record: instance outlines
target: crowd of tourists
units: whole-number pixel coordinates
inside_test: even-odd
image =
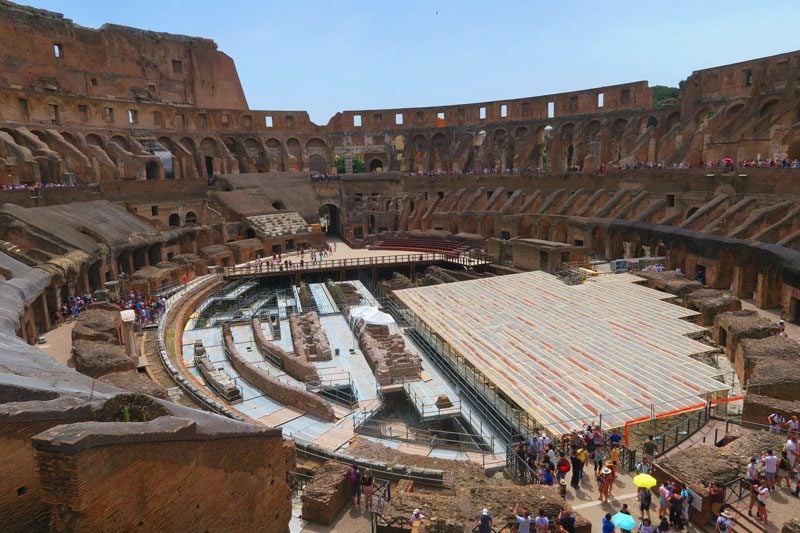
[[[253,267],[260,272],[268,272],[274,270],[281,271],[299,267],[303,268],[309,265],[317,265],[315,263],[330,259],[337,249],[337,243],[331,245],[326,243],[320,250],[300,248],[296,252],[296,256],[300,258],[295,260],[289,259],[284,259],[282,253],[276,253],[270,258],[262,259],[247,264],[247,267]]]
[[[65,188],[74,186],[64,182],[56,183],[41,183],[37,182],[32,184],[8,184],[0,185],[0,190],[24,190],[34,192],[41,189]],[[11,176],[8,181],[12,181]]]
[[[142,296],[141,291],[138,290],[134,291],[130,291],[128,295],[116,303],[121,310],[133,310],[135,313],[135,321],[143,326],[156,324],[163,314],[166,309],[166,299],[162,297],[151,296],[147,297]]]

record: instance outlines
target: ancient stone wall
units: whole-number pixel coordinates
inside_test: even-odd
[[[274,343],[267,340],[264,336],[260,321],[257,317],[254,317],[251,324],[256,345],[259,351],[263,354],[281,361],[281,369],[289,375],[302,382],[308,382],[319,381],[319,376],[315,367],[306,360],[296,354],[291,354],[284,351],[281,347]]]
[[[340,511],[348,501],[349,489],[347,475],[350,469],[347,465],[333,461],[328,461],[316,470],[313,478],[306,486],[302,495],[302,510],[301,515],[303,519],[327,525],[333,523]]]
[[[180,418],[163,417],[152,422],[111,423],[86,423],[55,427],[34,438],[44,501],[51,506],[51,525],[56,530],[108,530],[112,529],[175,530],[242,530],[256,524],[268,531],[284,531],[289,520],[291,509],[290,494],[286,481],[282,438],[279,431],[268,430],[258,434],[225,437],[199,433],[193,422]]]
[[[286,384],[244,359],[239,353],[233,341],[229,324],[224,324],[223,329],[223,338],[226,352],[233,367],[244,379],[268,396],[282,404],[293,407],[328,421],[332,421],[336,419],[333,409],[324,399],[304,389]]]
[[[322,327],[317,313],[313,311],[300,315],[294,313],[290,315],[289,319],[293,345],[296,356],[302,360],[307,361],[330,361],[332,356],[329,341]]]

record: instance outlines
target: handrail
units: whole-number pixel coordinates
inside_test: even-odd
[[[264,274],[278,274],[328,270],[340,268],[365,267],[377,267],[386,265],[428,263],[437,262],[452,262],[465,265],[484,265],[492,263],[492,257],[485,253],[473,254],[457,254],[421,252],[406,254],[358,258],[336,259],[328,259],[320,261],[303,261],[302,266],[299,262],[293,262],[289,266],[282,263],[274,264],[267,259],[249,263],[239,266],[225,267],[224,276]]]

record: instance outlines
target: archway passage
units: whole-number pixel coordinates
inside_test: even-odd
[[[369,168],[370,172],[382,172],[383,170],[383,164],[381,160],[376,158],[377,159],[373,159],[370,161]]]
[[[320,224],[322,225],[325,230],[326,235],[334,235],[339,236],[341,235],[341,231],[338,208],[332,204],[324,204],[319,209]]]
[[[181,223],[180,216],[176,213],[170,215],[168,223],[169,222],[169,227],[180,227]]]
[[[188,224],[197,224],[198,221],[196,213],[189,211],[188,213],[187,211],[185,218],[185,222]]]
[[[145,167],[146,179],[151,180],[158,180],[160,177],[160,169],[158,163],[154,161],[148,161]]]
[[[324,157],[318,154],[312,154],[309,158],[309,167],[310,171],[318,173],[323,174],[327,172],[326,166],[326,162]]]
[[[731,288],[733,279],[734,263],[734,258],[732,252],[728,250],[723,250],[719,255],[717,262],[714,288],[723,289]]]

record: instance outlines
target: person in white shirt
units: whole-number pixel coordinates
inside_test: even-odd
[[[747,479],[750,484],[757,483],[759,477],[757,468],[758,460],[756,457],[752,457],[747,467],[747,471],[746,476]]]
[[[721,512],[715,523],[715,533],[733,533],[733,531],[730,512],[726,510]]]
[[[549,532],[549,520],[545,514],[544,509],[540,509],[539,513],[534,522],[535,529],[537,533],[545,533]]]
[[[757,518],[766,524],[768,520],[768,517],[766,507],[766,503],[770,492],[770,488],[766,484],[762,483],[762,485],[758,487],[757,500],[758,511]]]
[[[800,421],[798,421],[797,415],[793,415],[785,424],[788,434],[789,439],[793,436],[798,438],[798,432],[800,429]]]
[[[787,440],[786,447],[787,456],[791,464],[792,471],[798,467],[798,460],[800,456],[798,452],[798,447],[797,436],[792,436]]]
[[[422,515],[419,509],[414,509],[414,510],[411,516],[411,520],[412,524],[419,522],[421,522],[425,517],[425,515]]]
[[[766,484],[771,490],[774,486],[778,467],[780,460],[777,456],[775,456],[772,450],[768,449],[766,453],[762,458],[762,461],[764,465],[764,473],[766,480]]]
[[[781,414],[776,412],[768,416],[768,422],[770,429],[769,428],[770,433],[780,433],[786,420]]]
[[[530,526],[532,519],[529,511],[526,510],[525,509],[521,517],[519,511],[520,504],[517,503],[513,511],[513,513],[519,525],[518,528],[518,533],[530,533]]]

